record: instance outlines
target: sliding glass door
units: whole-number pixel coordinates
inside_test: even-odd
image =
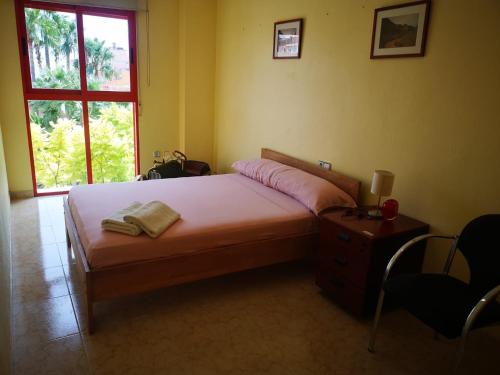
[[[35,1],[17,1],[17,21],[26,115],[33,183],[35,195],[43,195],[67,192],[72,186],[81,184],[130,181],[138,172],[137,81],[135,23],[135,12],[66,5]]]

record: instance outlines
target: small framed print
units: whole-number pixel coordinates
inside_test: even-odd
[[[429,21],[430,0],[426,0],[375,9],[371,50],[370,58],[407,57],[424,56],[428,25]]]
[[[273,55],[274,59],[299,59],[301,54],[302,30],[303,19],[295,19],[291,20],[278,22],[274,23],[274,32]]]

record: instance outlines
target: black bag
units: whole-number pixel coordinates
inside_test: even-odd
[[[171,154],[176,158],[174,160],[155,162],[155,166],[148,171],[147,175],[147,179],[153,179],[176,178],[181,177],[202,176],[210,173],[210,168],[208,164],[202,161],[188,160],[186,156],[181,151],[175,151]]]
[[[153,168],[148,171],[148,179],[154,179],[175,178],[182,177],[183,175],[182,165],[176,160],[172,160],[165,163],[159,164]]]

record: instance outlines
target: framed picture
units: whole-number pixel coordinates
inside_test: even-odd
[[[274,23],[274,32],[273,55],[273,59],[287,59],[300,58],[302,38],[302,29],[303,19],[295,19],[291,20],[278,22]]]
[[[430,0],[414,2],[381,8],[375,9],[371,50],[370,58],[407,57],[423,56],[425,51],[425,47],[429,18],[430,4]]]

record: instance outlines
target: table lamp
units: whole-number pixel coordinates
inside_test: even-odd
[[[368,212],[369,217],[378,218],[382,217],[380,206],[381,197],[391,195],[395,176],[391,172],[383,170],[375,170],[372,180],[371,191],[372,194],[378,195],[378,201],[377,208]]]

